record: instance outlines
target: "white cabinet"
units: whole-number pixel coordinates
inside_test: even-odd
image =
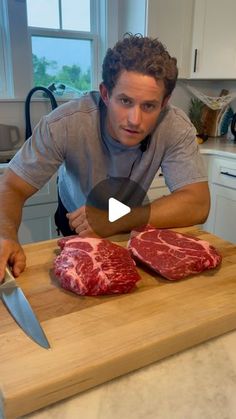
[[[54,221],[54,214],[56,210],[57,206],[57,188],[56,181],[57,175],[54,175],[48,183],[40,190],[34,195],[26,201],[23,211],[22,220],[19,231],[19,240],[21,244],[46,240],[58,237],[56,227]]]
[[[210,79],[236,79],[236,27],[235,23],[236,9],[236,0],[195,0],[193,30],[191,74],[191,78]]]
[[[236,224],[235,220],[236,214],[236,159],[210,156],[208,159],[209,165],[209,184],[211,196],[211,209],[206,223],[203,225],[203,229],[231,242],[236,243]]]
[[[21,225],[19,231],[19,240],[21,244],[29,243],[34,242],[46,240],[58,237],[56,227],[54,221],[54,214],[57,207],[57,203],[48,203],[50,204],[34,205],[24,207],[23,212],[23,216]]]
[[[170,193],[170,192],[167,186],[166,186],[164,177],[161,172],[161,170],[159,170],[156,175],[152,183],[151,184],[147,194],[149,202],[151,202],[165,195],[171,194]]]
[[[147,0],[146,23],[146,33],[148,36],[157,37],[165,44],[170,54],[176,57],[179,70],[179,78],[202,79],[236,79],[236,27],[235,23],[236,9],[236,0],[160,0]]]
[[[213,184],[211,188],[212,204],[213,211],[209,218],[208,225],[210,228],[205,227],[208,231],[212,231],[214,234],[231,242],[236,244],[236,224],[235,220],[236,212],[236,188],[234,191],[233,189]],[[236,179],[235,182],[236,185]]]
[[[146,35],[153,37],[158,37],[161,42],[166,46],[170,55],[177,58],[177,64],[179,71],[179,78],[188,78],[190,73],[191,55],[192,26],[193,12],[193,0],[147,0],[146,23]]]

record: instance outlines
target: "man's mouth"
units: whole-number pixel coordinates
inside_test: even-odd
[[[135,130],[128,128],[124,128],[122,129],[131,134],[140,134],[141,132],[137,130]]]

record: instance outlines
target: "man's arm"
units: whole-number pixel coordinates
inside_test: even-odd
[[[18,231],[21,221],[23,204],[26,200],[37,191],[37,189],[23,180],[12,171],[9,168],[0,179],[0,194],[1,198],[0,213],[0,221],[1,219],[0,228],[0,283],[4,276],[5,270],[7,262],[11,265],[14,275],[17,276],[25,269],[25,256],[23,250],[18,241]]]
[[[202,224],[207,218],[210,207],[210,195],[207,181],[187,185],[177,190],[171,194],[160,198],[154,201],[151,205],[151,209],[149,222],[152,225],[159,228],[184,227],[197,224]]]
[[[98,226],[97,230],[102,232],[104,237],[129,231],[135,228],[149,223],[153,226],[159,228],[171,228],[189,226],[203,223],[207,218],[210,206],[210,195],[207,181],[187,185],[166,196],[157,199],[151,203],[150,208],[146,205],[141,207],[133,208],[130,213],[113,223],[108,222],[108,214],[104,211],[94,209],[93,221],[92,225],[97,224]],[[85,237],[94,234],[87,218],[88,214],[85,207],[83,207],[67,215],[71,229],[82,237]]]

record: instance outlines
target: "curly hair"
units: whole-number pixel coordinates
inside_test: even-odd
[[[108,49],[103,61],[102,70],[102,76],[104,84],[107,88],[110,95],[115,86],[122,70],[138,72],[139,73],[152,76],[157,80],[163,80],[165,87],[165,96],[169,96],[172,92],[175,86],[178,74],[177,63],[176,58],[170,56],[164,45],[156,38],[144,37],[140,34],[136,34],[126,33],[122,40],[118,41],[113,48]]]

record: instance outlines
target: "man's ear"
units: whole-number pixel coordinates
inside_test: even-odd
[[[167,104],[171,96],[172,95],[167,95],[169,96],[166,96],[163,100],[161,108],[163,109]]]
[[[105,83],[101,83],[99,86],[99,88],[100,94],[102,99],[107,106],[108,103],[109,95],[107,87],[103,84]]]

